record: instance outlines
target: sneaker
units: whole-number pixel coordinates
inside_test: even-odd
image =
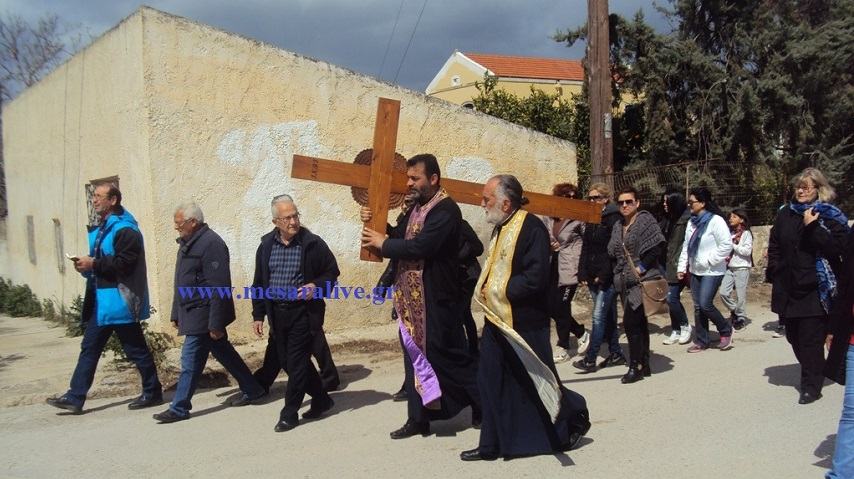
[[[589,333],[585,330],[584,334],[578,339],[578,347],[577,354],[582,355],[586,352],[590,344],[590,337]]]
[[[603,368],[615,366],[623,365],[627,364],[626,358],[620,353],[611,353],[608,357],[599,364],[599,368]]]
[[[700,344],[695,342],[692,346],[688,348],[687,352],[690,353],[697,353],[705,351],[707,348],[707,346],[700,345]]]
[[[552,360],[556,363],[560,363],[564,362],[568,360],[570,356],[568,350],[561,347],[555,347],[555,353]]]
[[[728,336],[724,337],[723,336],[720,338],[719,349],[722,351],[726,351],[732,349],[734,346],[732,338],[732,336]]]
[[[663,344],[667,345],[671,345],[675,344],[679,341],[680,335],[680,330],[676,329],[674,329],[669,337],[663,340]]]
[[[680,335],[678,343],[682,345],[688,344],[691,340],[692,332],[692,327],[689,325],[682,327],[680,331]]]
[[[581,358],[572,363],[573,367],[581,370],[586,373],[594,372],[596,370],[596,366],[595,361],[589,363],[585,358]]]
[[[773,338],[776,338],[785,337],[785,327],[783,326],[778,326],[772,335]]]
[[[732,322],[734,330],[739,331],[743,330],[746,326],[747,325],[746,318],[742,317],[738,318],[737,318]]]

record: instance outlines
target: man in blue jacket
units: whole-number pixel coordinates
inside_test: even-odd
[[[101,184],[96,187],[93,194],[93,208],[100,218],[100,224],[89,227],[89,255],[75,259],[75,269],[87,279],[86,290],[81,318],[85,325],[79,358],[70,383],[70,389],[61,397],[48,399],[47,403],[55,407],[80,414],[93,381],[98,361],[109,338],[115,332],[121,342],[126,356],[136,365],[142,377],[143,394],[127,405],[129,409],[140,409],[162,404],[162,389],[152,355],[145,341],[140,322],[149,318],[150,312],[143,238],[135,218],[121,206],[122,194],[114,184]]]
[[[240,406],[252,403],[264,396],[265,392],[228,339],[226,327],[235,320],[235,308],[231,293],[230,260],[228,248],[223,239],[205,223],[203,212],[195,203],[189,202],[179,206],[174,213],[174,225],[179,234],[171,319],[179,334],[185,336],[181,358],[181,370],[175,394],[169,409],[152,416],[161,423],[170,423],[190,418],[191,400],[208,358],[211,353],[237,381],[243,394],[230,404]]]

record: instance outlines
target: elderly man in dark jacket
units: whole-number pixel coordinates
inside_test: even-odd
[[[185,336],[181,358],[182,368],[175,395],[169,409],[152,416],[161,423],[170,423],[190,418],[191,400],[210,353],[215,357],[238,382],[242,395],[232,402],[233,407],[251,403],[265,395],[265,391],[258,383],[227,337],[226,327],[235,320],[235,309],[231,293],[231,284],[228,247],[225,243],[204,221],[203,211],[194,203],[187,203],[177,207],[174,217],[175,229],[179,232],[177,257],[171,318],[180,335]]]
[[[320,237],[301,227],[299,211],[289,195],[279,195],[273,199],[271,206],[275,229],[262,237],[256,255],[256,263],[252,290],[254,328],[258,337],[262,336],[265,315],[274,333],[279,361],[289,375],[285,396],[285,404],[274,430],[282,433],[299,425],[298,411],[307,392],[312,398],[310,409],[303,414],[303,419],[318,419],[335,404],[324,389],[317,371],[309,358],[315,331],[321,331],[325,310],[322,289],[334,284],[340,273],[334,256],[327,245]]]

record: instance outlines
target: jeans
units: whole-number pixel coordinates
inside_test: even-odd
[[[93,314],[86,327],[81,343],[81,351],[73,374],[70,383],[70,388],[65,396],[76,405],[82,407],[85,402],[88,391],[92,385],[98,362],[109,338],[115,332],[128,359],[136,365],[142,377],[143,394],[148,397],[162,394],[162,386],[159,381],[153,358],[145,340],[140,323],[132,323],[119,325],[99,326]]]
[[[849,345],[846,357],[846,377],[842,412],[839,423],[834,455],[831,470],[825,475],[826,479],[854,478],[854,345]]]
[[[737,318],[741,319],[746,317],[745,307],[747,286],[750,274],[750,268],[735,268],[726,270],[720,289],[720,296],[722,301],[728,310],[732,312]],[[735,300],[731,299],[731,295],[734,290],[736,294]]]
[[[668,283],[669,287],[666,301],[669,308],[669,314],[671,321],[671,326],[673,331],[676,331],[688,326],[688,319],[686,311],[681,302],[681,293],[685,287],[684,283]]]
[[[613,285],[606,288],[596,285],[590,285],[589,289],[593,301],[592,320],[592,327],[590,345],[585,355],[585,360],[589,363],[595,361],[603,341],[607,336],[609,348],[609,353],[623,355],[619,340],[619,333],[617,325],[616,304],[616,293]]]
[[[722,282],[723,276],[702,276],[691,274],[691,290],[694,303],[696,337],[694,342],[706,348],[710,344],[709,334],[709,319],[714,323],[721,337],[728,337],[732,335],[732,327],[712,302]]]
[[[173,400],[169,408],[178,416],[187,417],[192,407],[191,400],[210,354],[212,354],[237,381],[242,392],[251,398],[261,396],[265,391],[259,384],[226,336],[218,340],[214,340],[207,334],[185,336],[181,357],[181,371]]]

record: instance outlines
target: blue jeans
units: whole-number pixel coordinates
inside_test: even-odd
[[[846,377],[842,412],[839,423],[834,455],[831,470],[827,472],[825,479],[854,478],[854,345],[849,345],[846,357]]]
[[[680,283],[668,283],[669,288],[666,300],[669,308],[669,314],[671,321],[671,326],[673,331],[680,330],[684,327],[688,326],[688,319],[686,311],[681,302],[681,293],[685,287],[684,283],[678,282]]]
[[[732,335],[732,327],[716,307],[713,302],[724,276],[702,276],[691,274],[691,290],[694,303],[696,337],[694,342],[706,348],[710,344],[709,334],[709,319],[714,323],[721,337],[727,337]]]
[[[590,285],[589,290],[593,300],[591,342],[584,359],[589,363],[595,361],[603,341],[607,336],[609,347],[609,353],[623,355],[619,340],[619,333],[617,325],[616,302],[616,292],[613,285],[606,288],[596,285]]]
[[[226,336],[218,340],[214,340],[207,334],[185,336],[181,357],[181,371],[173,400],[169,408],[178,416],[187,417],[192,408],[191,400],[203,371],[210,352],[237,381],[242,392],[249,397],[253,398],[263,395],[265,391],[255,378]]]
[[[142,377],[143,395],[152,396],[162,394],[162,386],[158,378],[153,358],[145,340],[141,327],[139,323],[133,323],[118,325],[98,326],[94,315],[87,323],[81,343],[81,351],[70,384],[66,397],[81,408],[85,402],[88,391],[92,385],[98,362],[109,338],[115,332],[128,359],[136,365]]]

